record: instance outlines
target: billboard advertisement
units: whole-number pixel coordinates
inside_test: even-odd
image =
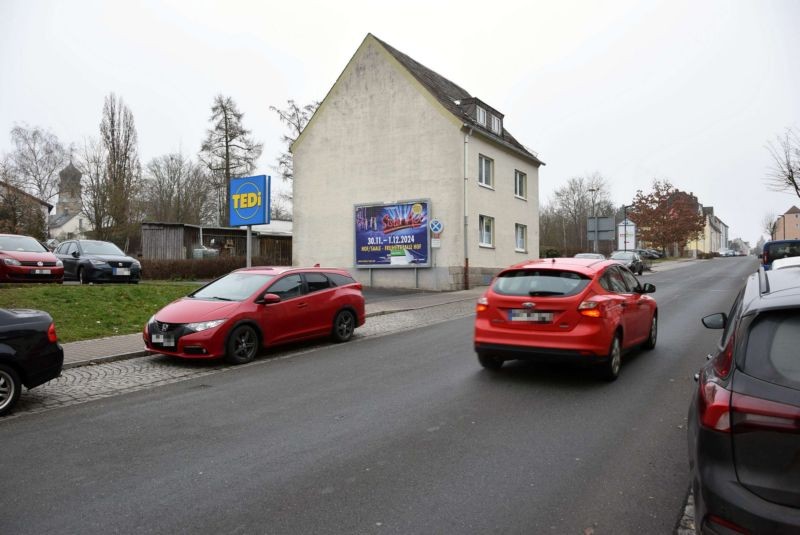
[[[430,245],[428,224],[430,217],[430,200],[416,200],[393,203],[355,205],[355,267],[360,268],[409,268],[430,266]]]
[[[249,177],[233,178],[230,182],[229,213],[229,226],[243,226],[265,224],[270,223],[270,187],[271,177],[263,175]]]

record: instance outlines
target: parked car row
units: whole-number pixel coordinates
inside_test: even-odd
[[[81,284],[97,282],[117,282],[138,283],[141,277],[141,265],[139,261],[127,255],[111,242],[92,240],[71,240],[63,242],[52,252],[33,237],[20,235],[0,234],[0,282],[12,282],[16,283],[39,282],[60,283],[66,280],[78,280]]]

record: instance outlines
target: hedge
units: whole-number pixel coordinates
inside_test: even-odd
[[[147,280],[208,280],[213,279],[239,268],[245,267],[247,258],[239,256],[227,256],[223,257],[200,259],[174,259],[170,260],[152,259],[140,259],[142,266],[142,279]],[[267,258],[256,257],[252,259],[252,266],[270,265]]]

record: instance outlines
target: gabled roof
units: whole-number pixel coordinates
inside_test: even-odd
[[[406,70],[410,73],[423,89],[430,93],[439,104],[465,126],[472,128],[474,133],[478,133],[487,139],[503,146],[523,157],[534,162],[538,165],[545,165],[537,156],[518,141],[504,127],[501,134],[496,134],[486,127],[479,124],[466,110],[466,104],[471,103],[473,106],[478,99],[473,97],[464,89],[381,40],[370,33],[366,37],[361,46],[369,40],[374,40],[393,58]],[[317,111],[324,106],[325,98]],[[305,127],[310,127],[313,117]],[[295,142],[299,141],[302,136],[302,132]],[[504,116],[496,112],[502,118]]]
[[[785,212],[785,214],[798,214],[800,213],[800,209],[796,206],[793,205],[790,209]]]
[[[53,205],[50,204],[28,193],[23,190],[12,185],[4,181],[0,181],[0,187],[4,188],[38,203],[48,208],[48,212],[53,209]]]

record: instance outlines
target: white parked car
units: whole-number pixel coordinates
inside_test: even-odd
[[[774,270],[788,268],[800,268],[800,257],[787,257],[785,258],[777,259],[772,262],[772,269]]]

